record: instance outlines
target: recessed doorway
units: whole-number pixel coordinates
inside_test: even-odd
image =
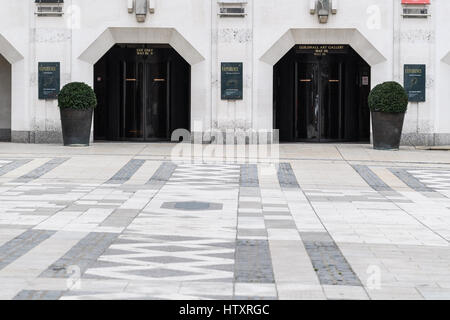
[[[172,132],[177,129],[190,129],[190,66],[171,46],[164,44],[159,45],[151,44],[115,44],[94,66],[94,87],[98,100],[98,106],[95,111],[94,122],[94,140],[131,141],[166,141],[170,140]]]
[[[0,54],[0,141],[11,141],[11,64]]]
[[[274,128],[280,130],[280,141],[295,142],[368,142],[370,138],[370,114],[367,101],[370,90],[370,67],[349,45],[296,45],[274,66]]]

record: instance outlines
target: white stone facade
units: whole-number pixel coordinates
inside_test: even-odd
[[[154,13],[147,12],[145,22],[138,22],[135,15],[128,12],[128,0],[64,0],[63,17],[42,17],[36,15],[36,3],[30,0],[0,1],[0,133],[3,138],[18,142],[44,143],[61,141],[59,113],[56,100],[38,100],[37,62],[57,61],[61,63],[61,85],[73,81],[81,81],[93,85],[93,65],[116,43],[168,43],[191,65],[191,130],[199,130],[197,123],[202,123],[204,129],[273,130],[273,66],[296,44],[348,44],[371,66],[372,86],[384,81],[393,80],[403,83],[403,64],[425,64],[427,68],[427,100],[422,103],[410,103],[405,123],[403,144],[434,145],[450,144],[450,12],[450,0],[431,0],[428,18],[403,18],[401,0],[334,0],[338,12],[330,15],[327,24],[320,24],[317,16],[310,13],[310,0],[258,0],[236,1],[198,0],[151,0]],[[223,101],[220,95],[220,62],[244,62],[244,99],[237,101]],[[245,2],[245,17],[220,17],[219,12],[220,2]]]

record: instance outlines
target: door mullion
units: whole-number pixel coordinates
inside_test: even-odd
[[[149,96],[148,83],[148,63],[144,62],[143,61],[142,76],[142,82],[143,80],[142,87],[142,114],[143,112],[142,121],[143,141],[147,141],[147,116],[148,112],[147,108],[149,107],[148,104],[149,99],[148,94]]]
[[[318,135],[317,139],[320,143],[322,139],[322,130],[321,132],[322,126],[322,101],[323,103],[322,96],[323,92],[322,70],[322,66],[321,61],[318,61],[317,64],[317,73],[318,71],[317,80],[318,101],[318,111],[317,115],[318,127]]]
[[[170,80],[171,80],[170,76],[171,68],[171,64],[170,60],[167,61],[166,80],[166,109],[167,121],[166,119],[167,126],[166,130],[168,139],[171,140],[171,110],[170,91]],[[173,128],[176,129],[178,128]]]

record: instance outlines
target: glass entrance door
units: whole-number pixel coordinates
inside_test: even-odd
[[[143,140],[148,141],[165,139],[168,135],[168,122],[169,118],[168,99],[168,88],[167,69],[168,64],[163,62],[148,62],[147,61],[123,61],[123,76],[121,117],[122,121],[121,136],[128,140]]]
[[[319,121],[320,103],[319,80],[318,82],[319,72],[319,65],[316,63],[299,63],[297,67],[298,71],[297,75],[297,98],[296,113],[295,117],[297,122],[296,129],[297,129],[296,134],[297,138],[301,140],[320,141],[320,125]]]
[[[145,140],[160,140],[168,136],[168,125],[169,115],[167,89],[167,64],[161,63],[150,63],[146,65],[146,87],[147,91],[145,95],[146,106],[145,119]]]
[[[343,127],[344,120],[342,111],[343,95],[342,62],[330,57],[319,64],[320,72],[320,104],[320,141],[327,141],[342,140],[343,136]]]
[[[122,126],[121,127],[121,136],[127,139],[143,139],[144,135],[143,120],[144,113],[143,98],[143,67],[142,63],[137,63],[133,61],[124,61],[122,64],[122,80],[123,84],[122,89],[122,98],[123,96],[121,111]]]
[[[296,140],[301,141],[322,142],[342,139],[343,125],[343,121],[342,102],[343,98],[342,73],[342,63],[331,58],[324,58],[309,62],[296,62],[296,103],[295,110],[296,132]]]

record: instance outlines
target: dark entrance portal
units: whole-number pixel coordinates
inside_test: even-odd
[[[340,45],[297,45],[280,60],[274,67],[274,127],[280,130],[280,141],[291,142],[295,141],[316,142],[368,142],[370,138],[370,114],[367,101],[370,90],[370,67],[350,46]]]
[[[94,88],[98,99],[98,106],[95,111],[94,130],[94,136],[96,140],[129,141],[165,141],[169,140],[173,131],[177,129],[190,129],[190,65],[172,48],[168,45],[153,45],[117,44],[103,56],[95,66]]]

